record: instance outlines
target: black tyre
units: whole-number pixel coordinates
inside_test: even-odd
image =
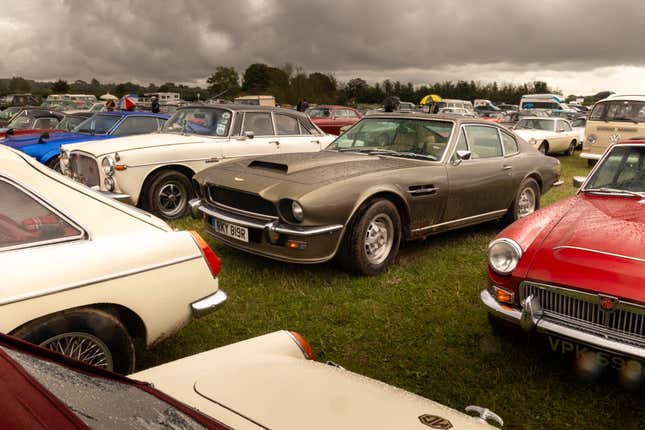
[[[526,178],[521,184],[511,205],[506,215],[505,220],[507,223],[511,223],[521,218],[529,215],[538,209],[539,209],[541,192],[538,183],[532,178]]]
[[[96,366],[124,374],[132,373],[135,366],[135,350],[132,339],[127,330],[120,321],[111,314],[96,309],[81,308],[64,311],[53,315],[40,318],[20,327],[11,334],[22,339]]]
[[[154,214],[164,219],[169,220],[181,218],[188,213],[188,202],[192,195],[192,190],[190,181],[188,177],[182,173],[174,170],[165,170],[155,174],[151,179],[146,189],[144,196],[144,201],[147,209]]]
[[[47,164],[48,167],[60,173],[61,172],[60,161],[59,157],[57,156],[48,161]]]
[[[401,218],[395,205],[387,199],[379,199],[369,203],[357,213],[345,233],[339,256],[339,260],[345,269],[354,273],[366,275],[375,275],[384,271],[393,263],[398,253],[401,239]]]
[[[547,156],[549,147],[548,142],[544,141],[545,142],[542,142],[538,148],[538,151]]]
[[[573,155],[577,146],[577,144],[576,140],[572,140],[568,148],[565,152],[564,154],[568,156],[569,156]]]

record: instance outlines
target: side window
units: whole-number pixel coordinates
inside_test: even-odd
[[[500,157],[503,155],[502,148],[497,129],[494,127],[470,125],[465,127],[467,137],[471,152],[472,152],[471,159],[478,159]]]
[[[129,135],[149,133],[157,131],[159,127],[159,124],[156,117],[140,117],[130,116],[125,119],[112,134],[115,136],[125,136]]]
[[[320,135],[320,133],[313,124],[309,118],[306,118],[300,117],[299,120],[301,126],[302,134],[307,134]]]
[[[274,118],[276,129],[278,135],[298,135],[300,134],[298,122],[296,118],[287,115],[281,114],[274,114]]]
[[[34,124],[33,128],[38,129],[38,128],[43,129],[51,129],[55,128],[58,124],[58,120],[54,118],[38,118],[34,123]]]
[[[358,118],[358,116],[355,111],[350,110],[346,110],[347,117],[353,119]]]
[[[333,112],[336,119],[337,118],[346,118],[348,117],[347,110],[343,109],[338,109]]]
[[[7,182],[0,179],[0,194],[2,198],[0,202],[0,251],[5,248],[21,246],[54,240],[62,240],[80,237],[83,233],[78,229],[70,224],[22,190]]]
[[[251,131],[257,136],[261,136],[274,135],[273,126],[270,113],[258,112],[246,112],[244,116],[244,120],[243,129],[244,132]]]
[[[518,144],[514,138],[505,132],[501,132],[501,137],[505,155],[511,155],[515,154],[519,152]]]
[[[564,130],[565,132],[572,131],[572,129],[568,123],[567,122],[562,120],[558,120],[557,123],[557,130]]]

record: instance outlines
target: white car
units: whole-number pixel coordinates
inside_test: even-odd
[[[335,137],[324,133],[304,114],[296,111],[271,107],[243,105],[205,105],[179,108],[166,123],[160,133],[64,145],[61,152],[61,168],[63,172],[78,181],[103,192],[110,196],[145,209],[165,219],[175,219],[188,214],[188,203],[192,194],[191,179],[194,174],[216,163],[233,158],[279,153],[306,152],[318,151],[325,148]]]
[[[584,115],[573,120],[571,123],[573,130],[578,133],[578,148],[581,148],[585,140],[585,131],[587,118]]]
[[[316,362],[306,340],[295,332],[279,331],[191,356],[131,375],[134,380],[93,368],[34,347],[7,336],[0,336],[0,365],[4,370],[0,385],[3,395],[3,405],[13,413],[0,416],[0,428],[15,428],[15,422],[23,423],[21,428],[42,428],[43,417],[48,421],[44,428],[67,429],[84,427],[126,430],[133,429],[294,430],[298,429],[319,430],[353,429],[396,430],[452,429],[457,430],[491,430],[496,429],[485,421],[503,425],[501,418],[485,408],[470,406],[466,408],[470,416],[435,402],[383,383],[346,370],[336,364]]]
[[[513,128],[513,131],[544,154],[561,153],[572,155],[579,142],[579,136],[578,132],[574,131],[568,120],[557,118],[533,117],[522,117]]]
[[[140,210],[108,198],[59,174],[24,154],[0,145],[0,305],[0,332],[7,333],[102,367],[124,373],[132,372],[136,364],[133,339],[140,339],[147,348],[173,334],[195,317],[203,315],[225,302],[226,294],[218,288],[219,259],[197,233],[173,231],[165,222]]]

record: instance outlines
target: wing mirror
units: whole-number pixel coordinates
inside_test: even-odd
[[[573,186],[576,188],[580,188],[585,181],[586,179],[586,177],[582,176],[574,176],[573,179]]]
[[[254,132],[252,131],[245,131],[244,134],[245,137],[249,139],[253,139],[254,137]]]
[[[459,150],[455,152],[459,160],[468,160],[470,159],[472,154],[471,151],[467,150]]]
[[[45,143],[45,140],[50,138],[50,136],[48,132],[45,132],[41,134],[39,138],[38,143]]]
[[[559,133],[565,132],[565,129],[564,128],[560,128],[556,131]]]

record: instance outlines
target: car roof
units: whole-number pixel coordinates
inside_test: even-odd
[[[624,95],[614,94],[606,98],[599,101],[599,102],[610,101],[638,101],[645,102],[645,95]]]
[[[171,115],[155,113],[144,111],[106,111],[102,112],[96,112],[92,114],[98,115],[102,115],[117,116],[121,117],[126,116],[151,116],[164,119],[168,119]]]
[[[322,105],[310,106],[309,109],[323,108],[340,109],[349,109],[354,110],[354,108],[346,106],[329,104],[320,104]]]
[[[389,118],[412,119],[432,120],[439,121],[451,121],[459,124],[463,123],[489,125],[498,125],[492,122],[471,117],[465,117],[461,115],[438,114],[418,113],[394,112],[380,112],[365,116],[364,118]],[[497,127],[503,128],[501,125]]]
[[[278,107],[269,106],[251,105],[231,103],[225,104],[193,104],[179,107],[177,111],[185,109],[196,108],[206,109],[211,108],[223,109],[233,111],[258,111],[282,113],[307,117],[307,115],[294,109],[290,109]]]

